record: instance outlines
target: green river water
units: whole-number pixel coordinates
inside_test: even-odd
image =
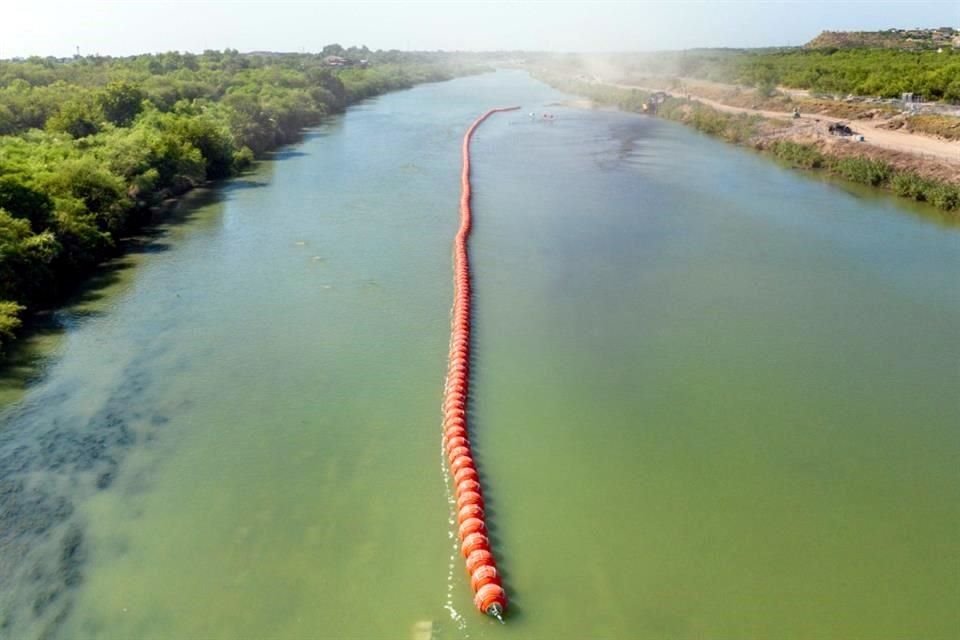
[[[497,72],[387,95],[351,108],[243,178],[187,200],[173,217],[14,353],[16,365],[4,372],[0,440],[0,638],[208,639],[321,638],[954,639],[960,630],[960,230],[902,202],[811,177],[661,120],[554,106],[567,97],[517,72]],[[440,410],[452,295],[450,244],[457,224],[460,139],[468,123],[488,106],[523,104],[523,111],[496,115],[481,127],[474,144],[475,355],[471,407],[474,445],[488,499],[492,533],[512,604],[504,626],[473,611],[461,557],[454,557],[449,499],[440,449]],[[558,116],[552,123],[526,116],[546,110]]]

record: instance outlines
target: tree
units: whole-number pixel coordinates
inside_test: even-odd
[[[335,44],[326,45],[321,51],[322,55],[325,56],[335,55],[336,56],[343,56],[345,53],[345,49],[340,44],[334,43]]]
[[[122,179],[106,169],[90,155],[62,163],[58,170],[47,179],[47,183],[51,190],[82,205],[82,210],[91,213],[100,229],[115,235],[123,231],[130,202]]]
[[[15,336],[15,331],[21,326],[22,322],[18,316],[24,310],[24,306],[12,301],[6,300],[0,302],[0,345],[5,341],[12,340]]]
[[[180,138],[199,150],[205,162],[205,173],[207,179],[220,179],[230,176],[233,160],[234,144],[229,129],[211,117],[202,117],[178,118],[171,131]]]
[[[93,135],[99,131],[105,115],[93,99],[85,96],[80,98],[67,101],[63,104],[58,112],[48,119],[46,125],[49,130],[54,131],[66,132],[75,138],[81,138]]]
[[[322,89],[325,93],[315,93],[315,98],[318,102],[321,100],[327,100],[327,93],[332,99],[327,105],[328,111],[332,112],[342,110],[345,106],[347,101],[346,90],[342,81],[328,69],[317,67],[306,70],[306,74],[308,83],[318,89]]]
[[[59,252],[59,245],[51,232],[33,235],[28,221],[15,218],[0,208],[0,298],[32,301],[38,299],[43,289],[51,279],[50,266]]]
[[[31,188],[21,183],[17,179],[8,176],[0,178],[0,209],[5,209],[11,216],[28,220],[34,232],[39,232],[49,227],[53,218],[53,201],[44,193]]]
[[[17,124],[16,119],[12,111],[5,104],[0,104],[0,135],[6,135],[14,133],[17,128]]]
[[[124,82],[112,82],[105,87],[98,96],[97,101],[106,119],[117,126],[128,126],[140,112],[142,108],[142,102],[145,96],[139,86]]]

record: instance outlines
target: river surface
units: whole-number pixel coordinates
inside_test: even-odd
[[[17,366],[4,373],[0,446],[0,637],[13,639],[604,638],[954,639],[960,630],[960,231],[888,197],[870,195],[784,168],[671,123],[624,114],[553,106],[567,97],[517,72],[500,72],[397,92],[356,106],[242,178],[192,199],[36,336],[16,349]],[[472,426],[495,543],[512,603],[505,627],[474,612],[461,558],[454,557],[449,499],[440,449],[440,407],[452,301],[451,242],[457,223],[460,136],[473,118],[492,105],[521,104],[524,111],[493,116],[475,137],[473,268],[476,318]]]

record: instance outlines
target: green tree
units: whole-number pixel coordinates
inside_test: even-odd
[[[23,306],[15,302],[6,300],[8,301],[0,301],[0,346],[5,341],[9,341],[14,339],[16,330],[21,326],[22,322],[18,315],[24,311]]]
[[[326,46],[321,50],[322,56],[331,56],[329,55],[343,56],[345,53],[345,49],[339,44],[335,43]]]
[[[98,104],[88,96],[67,101],[60,107],[59,111],[47,120],[46,125],[49,130],[65,132],[76,138],[81,138],[93,135],[99,131],[104,120],[104,115]]]
[[[44,291],[52,279],[51,267],[59,252],[60,246],[50,231],[35,235],[30,232],[30,226],[28,221],[12,217],[4,210],[0,208],[0,299],[14,299],[21,301],[33,302],[44,298]]]
[[[14,114],[6,104],[0,104],[0,135],[8,135],[15,132],[18,128],[16,118]]]
[[[29,221],[34,232],[39,232],[49,227],[53,219],[53,202],[46,194],[23,184],[12,176],[0,177],[0,209],[5,209],[11,215],[18,218],[23,218]]]
[[[64,286],[76,281],[93,265],[106,256],[114,244],[109,234],[98,229],[96,222],[91,215],[73,215],[59,212],[54,230],[61,246],[61,251],[55,264],[55,270]]]
[[[108,84],[98,95],[97,101],[106,119],[117,126],[128,126],[140,112],[145,95],[141,88],[128,82],[121,81]]]
[[[233,154],[235,147],[229,128],[213,117],[202,116],[189,118],[178,118],[171,130],[172,133],[198,150],[204,159],[205,167],[205,176],[209,179],[221,179],[230,175],[233,162]]]
[[[90,213],[100,229],[113,234],[118,234],[124,230],[128,211],[131,204],[122,178],[110,172],[90,156],[65,161],[57,171],[47,178],[47,184],[51,191],[81,205],[80,211]]]

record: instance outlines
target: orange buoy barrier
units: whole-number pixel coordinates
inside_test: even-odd
[[[443,448],[455,489],[458,533],[462,552],[475,596],[473,601],[481,612],[500,618],[505,611],[507,602],[488,537],[481,486],[470,447],[466,416],[466,407],[469,384],[470,331],[471,321],[470,271],[467,250],[467,240],[472,226],[470,171],[470,145],[472,137],[478,126],[494,113],[515,110],[520,107],[492,108],[474,121],[463,137],[460,212],[460,225],[454,241],[454,276],[455,288],[449,356],[443,403]]]

